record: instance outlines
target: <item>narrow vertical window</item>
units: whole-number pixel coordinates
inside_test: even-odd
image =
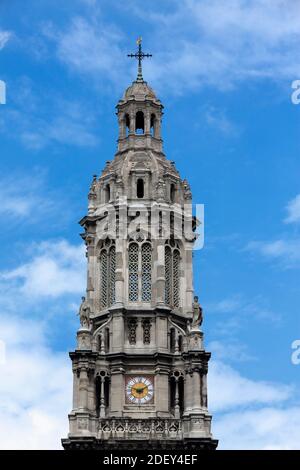
[[[115,279],[116,259],[116,255],[115,246],[110,247],[109,256],[109,305],[111,305],[115,303]]]
[[[130,118],[128,114],[126,114],[125,116],[125,120],[126,134],[126,138],[129,135],[130,131]]]
[[[180,288],[179,281],[179,271],[180,255],[178,250],[174,250],[173,255],[173,301],[174,307],[179,307],[179,292]]]
[[[109,328],[105,328],[105,352],[109,352],[110,348],[110,333]]]
[[[175,185],[173,182],[170,186],[170,200],[173,204],[175,201],[175,194],[176,192]]]
[[[101,306],[106,308],[107,304],[107,287],[108,273],[107,252],[106,250],[102,250],[100,254],[100,275],[101,279],[100,284],[101,293],[100,291],[101,301]]]
[[[135,130],[136,134],[144,134],[144,115],[142,111],[138,111],[136,114],[136,123]]]
[[[110,186],[108,183],[105,187],[105,203],[108,203],[110,200]]]
[[[146,301],[147,302],[151,301],[151,293],[152,285],[151,281],[152,259],[152,251],[151,244],[149,243],[144,243],[142,246],[142,301]]]
[[[144,196],[144,180],[140,178],[140,179],[137,180],[137,198],[143,198]]]
[[[100,270],[100,304],[102,308],[110,307],[111,305],[115,303],[115,280],[116,258],[116,251],[115,246],[113,241],[107,238],[103,244],[101,249],[99,258]]]
[[[172,328],[170,330],[170,352],[174,352],[175,350],[175,330],[176,329]]]
[[[151,114],[150,125],[150,134],[154,137],[156,133],[155,131],[156,123],[156,119],[155,114]]]
[[[129,258],[128,262],[129,278],[129,300],[132,301],[138,301],[138,267],[139,251],[138,244],[136,243],[131,243],[129,246]]]
[[[178,243],[173,239],[166,242],[168,243],[165,247],[165,303],[172,307],[178,308],[180,305],[180,253]]]
[[[171,302],[171,295],[172,275],[172,259],[171,261],[172,254],[170,246],[166,246],[165,251],[165,302],[168,306]]]

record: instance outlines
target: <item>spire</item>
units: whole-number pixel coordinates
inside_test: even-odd
[[[139,82],[143,82],[142,69],[142,61],[144,58],[148,58],[152,57],[152,54],[142,52],[142,37],[139,37],[136,42],[138,46],[138,51],[135,53],[127,54],[128,57],[132,58],[136,58],[138,61],[138,72],[136,81]]]

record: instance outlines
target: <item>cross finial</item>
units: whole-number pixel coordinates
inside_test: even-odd
[[[145,57],[146,58],[152,57],[152,54],[142,52],[142,37],[139,37],[136,42],[138,46],[138,50],[137,52],[133,54],[133,53],[126,55],[129,57],[138,59],[138,68],[137,81],[141,82],[142,80],[143,82],[142,69],[142,61]]]

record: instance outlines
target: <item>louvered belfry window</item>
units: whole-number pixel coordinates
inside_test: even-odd
[[[116,253],[114,241],[107,238],[102,244],[99,257],[100,265],[100,299],[101,307],[105,308],[109,307],[115,303],[115,280],[116,258]]]
[[[139,243],[137,242],[132,242],[129,244],[128,257],[128,278],[129,286],[128,284],[129,302],[136,302],[141,301],[146,302],[151,302],[152,288],[152,247],[150,242]]]
[[[165,303],[170,306],[176,308],[180,306],[180,251],[178,243],[174,239],[166,241],[165,252]]]

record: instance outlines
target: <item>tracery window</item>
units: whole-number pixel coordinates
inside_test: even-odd
[[[180,303],[180,251],[178,243],[172,239],[166,241],[165,252],[165,303],[172,307],[179,307]]]
[[[151,302],[152,280],[152,247],[150,242],[146,241],[142,243],[134,242],[130,242],[128,253],[128,287],[129,301],[134,302],[140,301],[147,302]]]
[[[116,260],[115,241],[108,239],[106,239],[101,246],[99,258],[100,262],[100,300],[102,308],[109,307],[115,303],[115,278]]]

